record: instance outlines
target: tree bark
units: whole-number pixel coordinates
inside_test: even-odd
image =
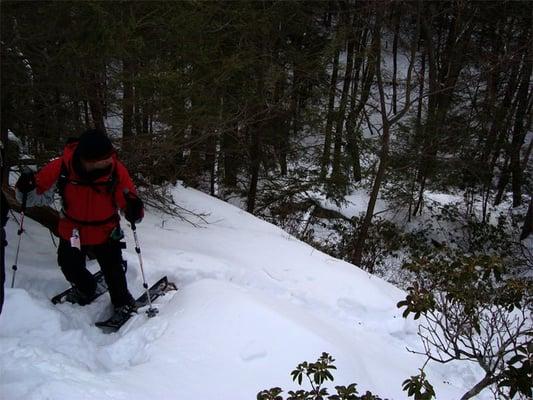
[[[125,58],[123,60],[123,99],[122,103],[123,109],[123,128],[122,133],[123,135],[122,139],[126,141],[133,136],[133,124],[134,102],[135,104],[133,83],[134,69],[133,63],[129,59]]]
[[[333,67],[329,92],[329,96],[327,116],[325,131],[323,152],[321,164],[321,178],[326,178],[330,164],[331,155],[332,133],[334,115],[334,111],[336,92],[339,59],[340,51],[337,46],[334,53],[333,62]]]
[[[250,154],[251,160],[250,172],[251,174],[250,184],[248,192],[247,211],[253,214],[255,208],[257,193],[257,187],[259,178],[259,174],[261,161],[261,150],[259,124],[257,123],[250,128],[251,142]]]
[[[92,126],[105,132],[105,81],[105,65],[103,68],[99,63],[99,60],[87,60],[86,58],[84,68],[82,72],[82,77],[85,81],[85,92],[91,117],[92,117]]]
[[[385,97],[381,73],[381,21],[378,20],[373,34],[377,49],[376,56],[376,73],[380,98],[381,109],[380,110],[382,122],[382,129],[381,148],[379,156],[379,162],[378,169],[375,176],[366,212],[355,240],[354,247],[351,260],[353,264],[361,266],[365,242],[367,238],[374,212],[375,206],[388,161],[390,137],[390,125],[387,116],[387,112],[385,102]],[[369,266],[370,272],[372,272],[372,266]]]
[[[393,46],[392,50],[393,54],[393,64],[392,87],[392,102],[393,114],[397,113],[397,59],[398,47],[400,24],[400,9],[395,7],[396,9],[393,11],[394,15],[393,22],[394,20],[394,29]]]
[[[487,169],[490,173],[487,175],[485,184],[486,198],[487,202],[492,188],[492,183],[496,167],[504,146],[507,147],[507,131],[506,126],[510,123],[511,119],[515,112],[516,102],[512,101],[519,83],[517,78],[519,63],[515,63],[510,72],[510,80],[507,86],[504,97],[500,105],[494,114],[491,130],[494,130],[496,137],[494,145],[489,145],[490,147],[486,149],[486,158],[490,157],[490,161]],[[497,192],[494,204],[497,205],[500,203],[505,187],[501,187],[501,194],[497,194],[500,192],[500,184],[497,187]],[[500,174],[500,183],[504,182],[507,184],[508,177],[502,180],[502,176]],[[507,160],[502,169],[502,175],[507,169]]]
[[[224,183],[226,187],[235,188],[237,185],[237,180],[238,164],[237,159],[238,143],[236,139],[238,135],[238,130],[237,123],[233,131],[226,130],[222,136],[222,142],[221,144],[222,148],[224,172]]]
[[[522,240],[526,239],[529,235],[533,233],[533,193],[530,197],[530,200],[527,213],[525,219],[523,226],[521,231],[520,240]]]
[[[254,104],[251,109],[254,120],[249,129],[251,143],[250,150],[250,172],[251,176],[250,180],[250,184],[248,192],[247,211],[253,214],[255,208],[257,196],[257,188],[259,179],[259,175],[262,156],[261,137],[264,133],[265,121],[266,117],[265,108],[263,101],[265,94],[265,65],[258,62],[256,81],[257,86],[256,91],[257,97]],[[260,47],[259,51],[261,56],[268,55],[266,48],[266,37],[260,37]]]
[[[410,108],[411,81],[411,77],[416,55],[416,50],[419,38],[419,19],[417,22],[417,32],[411,48],[411,56],[406,78],[406,88],[405,103],[401,111],[389,118],[385,99],[386,99],[383,82],[381,68],[381,21],[379,16],[373,34],[377,41],[376,45],[378,50],[376,54],[376,73],[380,104],[380,112],[382,123],[382,129],[381,148],[379,156],[379,164],[373,184],[366,212],[358,232],[355,238],[351,261],[356,265],[361,265],[365,244],[371,224],[377,199],[381,185],[385,175],[389,159],[390,133],[390,128],[400,120]],[[370,271],[373,272],[373,266],[368,266]]]
[[[467,400],[472,398],[477,395],[484,389],[494,383],[498,380],[491,375],[492,374],[487,374],[471,389],[462,396],[460,400]]]
[[[11,93],[2,91],[1,97],[2,101],[0,106],[1,108],[0,137],[1,142],[0,151],[0,188],[9,186],[9,174],[10,166],[6,160],[7,149],[9,145],[8,136],[8,132],[11,121],[11,114],[12,110],[11,101],[12,97]]]
[[[529,87],[532,71],[532,61],[530,57],[530,48],[529,43],[530,34],[525,35],[525,51],[523,57],[523,64],[521,77],[521,81],[517,97],[518,102],[513,131],[511,144],[510,165],[512,176],[511,180],[513,193],[513,207],[519,207],[522,203],[522,169],[520,155],[521,149],[524,143],[526,131],[525,126],[525,122],[528,116],[526,114],[528,108],[529,92]],[[530,29],[531,18],[524,18],[528,23],[525,29]]]
[[[441,46],[440,35],[436,46],[433,46],[433,33],[431,25],[432,14],[423,19],[422,30],[426,46],[429,75],[429,92],[427,120],[420,150],[417,177],[420,189],[419,194],[423,197],[423,189],[426,183],[433,173],[435,166],[435,162],[439,149],[448,112],[451,106],[459,75],[465,64],[465,50],[469,45],[474,26],[471,20],[463,20],[464,5],[458,5],[450,16],[447,28],[447,34],[443,52],[439,50]],[[438,3],[427,3],[430,10]],[[423,204],[423,199],[419,198],[417,204]],[[457,41],[460,34],[461,41]],[[414,212],[419,211],[416,206]]]
[[[58,233],[59,213],[55,210],[49,207],[32,207],[26,209],[25,214],[28,217],[34,220],[50,230],[55,236],[59,236]],[[18,202],[15,197],[15,190],[8,188],[3,190],[5,195],[11,209],[19,212],[22,210],[21,206]]]
[[[283,82],[285,77],[281,77],[276,82],[273,99],[274,109],[275,114],[272,121],[273,137],[277,139],[274,144],[276,151],[276,157],[279,163],[280,171],[281,176],[286,176],[288,172],[288,166],[287,161],[289,146],[290,146],[289,139],[290,130],[286,120],[288,113],[283,109],[282,96],[284,88]]]
[[[501,175],[500,175],[497,187],[497,192],[495,196],[494,205],[499,205],[503,199],[503,195],[507,186],[509,182],[510,176],[510,156],[511,155],[507,154],[503,165]]]
[[[357,51],[357,56],[355,60],[355,73],[353,81],[353,86],[351,103],[346,125],[348,149],[351,157],[354,180],[359,182],[362,178],[362,174],[360,160],[360,132],[357,130],[358,122],[361,118],[360,116],[367,102],[370,95],[370,91],[375,75],[375,53],[377,50],[375,38],[372,37],[371,52],[367,57],[367,64],[362,73],[361,79],[359,77],[364,58],[363,55],[367,46],[367,41],[369,29],[365,28],[362,32]],[[360,99],[357,102],[357,91],[359,80],[361,81]]]
[[[352,25],[348,22],[349,18],[346,16],[347,21],[345,22],[346,28],[349,31],[347,43],[347,60],[341,97],[337,114],[337,120],[335,132],[335,136],[332,169],[332,181],[339,183],[342,179],[342,165],[341,165],[343,129],[345,119],[345,115],[350,88],[354,61],[354,57],[355,39]]]
[[[217,135],[211,134],[206,140],[206,149],[205,160],[206,168],[209,172],[210,178],[210,193],[212,196],[215,195],[215,191],[216,175],[215,176],[216,168],[216,164],[217,142]]]

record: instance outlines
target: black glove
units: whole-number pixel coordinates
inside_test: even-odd
[[[136,224],[141,222],[144,216],[144,208],[142,200],[134,194],[130,192],[124,193],[124,195],[126,202],[126,208],[124,212],[125,219],[132,224]]]
[[[30,192],[36,188],[35,177],[34,172],[27,168],[22,171],[22,172],[20,176],[15,185],[18,190],[19,191],[24,194]]]

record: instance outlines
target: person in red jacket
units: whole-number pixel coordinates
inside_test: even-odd
[[[86,268],[85,262],[88,252],[96,258],[103,273],[116,312],[131,312],[135,307],[135,302],[128,289],[122,262],[121,245],[120,240],[123,236],[120,226],[119,210],[123,211],[126,220],[131,223],[139,223],[144,215],[143,203],[139,198],[135,187],[126,168],[117,157],[111,142],[105,133],[94,128],[83,133],[77,141],[67,144],[61,157],[54,159],[34,174],[22,174],[16,185],[18,194],[27,193],[27,207],[48,204],[53,200],[53,190],[60,192],[63,203],[58,229],[60,240],[58,248],[58,263],[66,279],[70,282],[77,293],[80,305],[88,304],[93,298],[98,285],[93,276]]]

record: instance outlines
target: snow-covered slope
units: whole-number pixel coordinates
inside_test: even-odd
[[[160,314],[151,320],[141,313],[115,334],[104,335],[92,323],[111,312],[107,294],[85,308],[68,304],[53,306],[48,299],[67,286],[56,264],[55,248],[49,233],[33,221],[26,219],[15,289],[7,289],[4,311],[0,317],[0,397],[4,399],[219,399],[254,399],[258,391],[275,386],[294,389],[289,373],[302,360],[314,361],[324,350],[336,358],[335,384],[358,383],[358,388],[396,399],[406,398],[400,382],[417,372],[424,359],[407,352],[406,346],[417,349],[416,324],[403,320],[395,305],[404,295],[397,288],[347,263],[332,258],[295,239],[280,229],[256,218],[239,209],[194,190],[178,186],[174,192],[175,200],[187,209],[210,214],[197,226],[150,212],[138,229],[149,284],[165,274],[179,286],[179,291],[159,299]],[[466,365],[430,367],[428,373],[440,399],[456,399],[475,378]],[[133,295],[141,294],[141,276],[130,233],[126,231],[129,247],[124,254],[129,263],[128,280]],[[10,266],[14,259],[17,224],[11,219],[7,228],[9,242],[6,258],[8,285],[11,278]],[[89,262],[90,269],[97,269],[95,262]]]

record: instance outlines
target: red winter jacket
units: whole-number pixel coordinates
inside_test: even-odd
[[[126,205],[124,194],[125,189],[136,195],[136,189],[125,166],[118,159],[114,153],[112,171],[114,170],[115,182],[114,190],[107,185],[96,185],[78,184],[77,181],[82,181],[73,168],[73,155],[78,143],[71,143],[65,147],[63,155],[44,166],[36,175],[37,195],[42,194],[50,189],[59,180],[63,162],[68,172],[68,176],[63,192],[65,207],[59,221],[58,231],[61,238],[69,240],[75,227],[79,229],[81,245],[91,245],[102,244],[108,240],[113,229],[118,225],[120,218],[118,213],[119,209],[125,209]],[[92,183],[102,183],[109,182],[112,178],[113,172],[98,178]]]

